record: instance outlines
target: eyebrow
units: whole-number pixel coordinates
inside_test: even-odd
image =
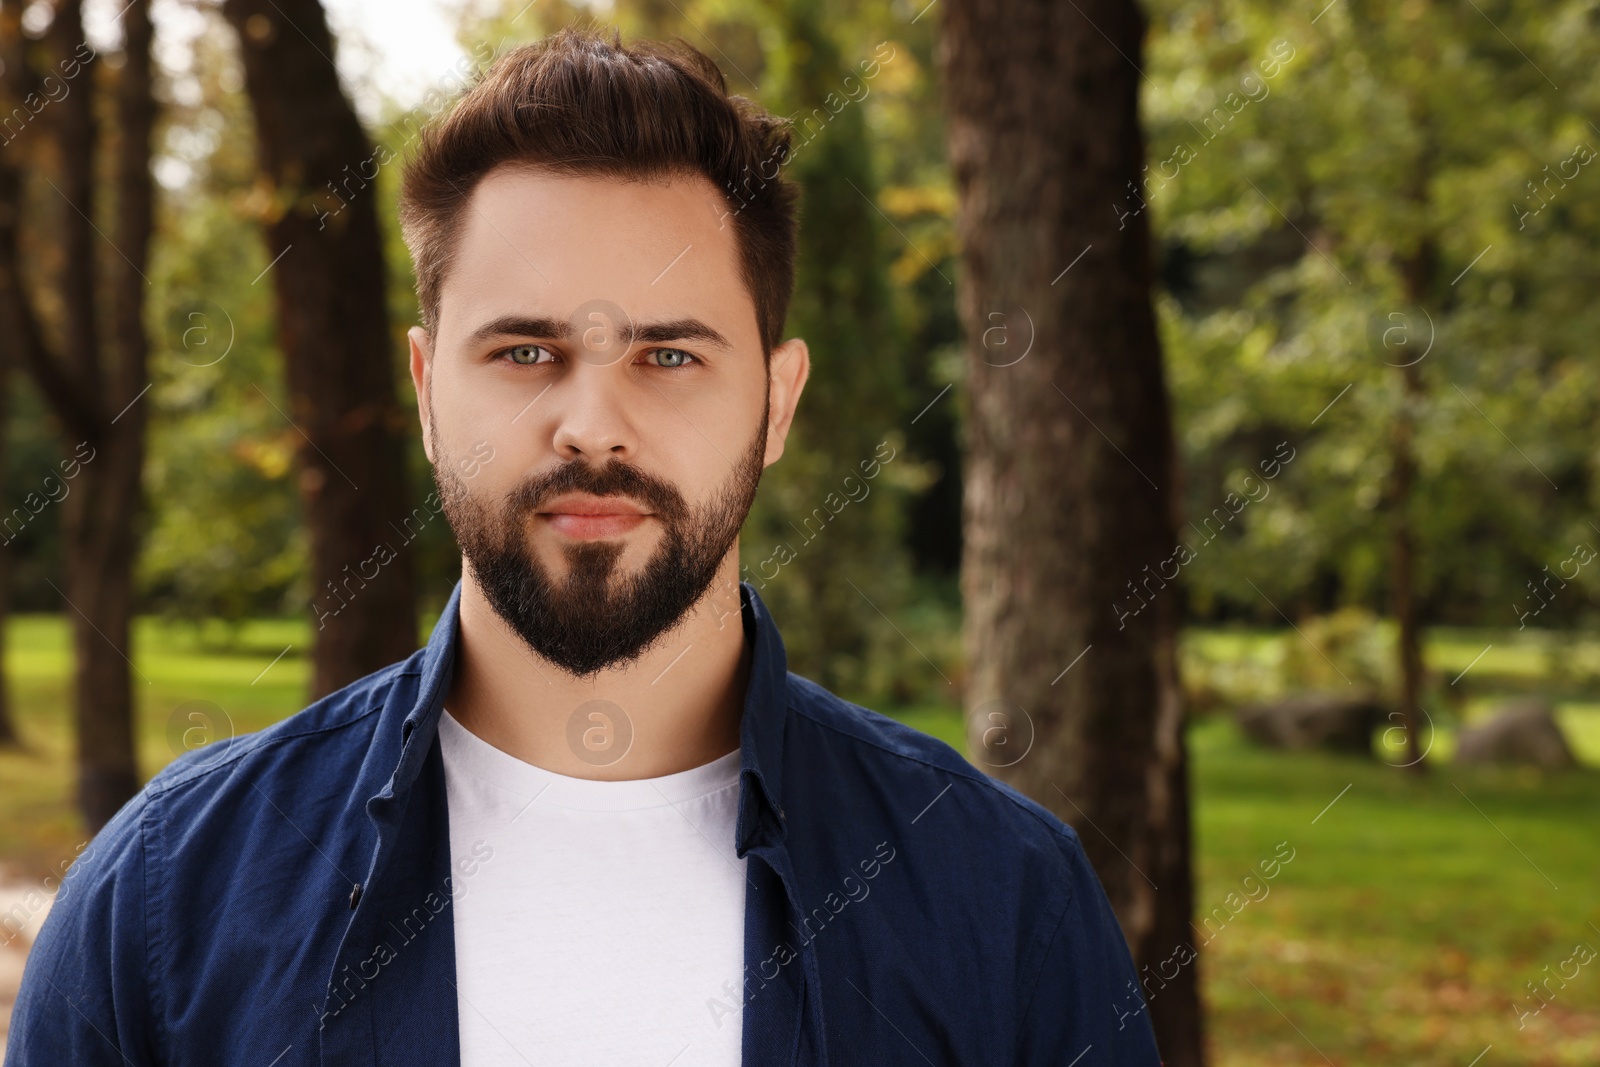
[[[721,333],[702,321],[694,318],[681,318],[661,321],[629,324],[631,336],[625,337],[626,343],[663,343],[675,341],[697,341],[725,350],[731,350],[733,346]],[[518,315],[499,316],[481,325],[466,339],[469,348],[493,338],[515,336],[560,339],[569,339],[574,333],[571,322],[549,317],[530,317]]]

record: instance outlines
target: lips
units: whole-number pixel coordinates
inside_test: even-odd
[[[558,532],[576,539],[593,539],[619,536],[641,525],[652,514],[626,498],[616,496],[600,497],[587,494],[565,494],[539,508],[537,514]]]

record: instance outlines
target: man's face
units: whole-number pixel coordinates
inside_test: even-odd
[[[791,340],[774,351],[769,376],[731,225],[722,224],[725,202],[703,176],[649,183],[570,177],[506,166],[482,179],[463,213],[433,335],[412,330],[412,371],[441,502],[472,572],[492,607],[542,656],[579,677],[632,661],[700,600],[735,546],[763,468],[778,458],[805,372],[805,343]]]

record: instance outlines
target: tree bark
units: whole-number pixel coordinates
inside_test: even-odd
[[[1416,535],[1413,517],[1413,500],[1417,469],[1414,439],[1418,413],[1427,399],[1419,362],[1409,362],[1397,367],[1401,380],[1401,396],[1396,421],[1391,429],[1392,465],[1389,493],[1392,605],[1396,617],[1400,723],[1405,735],[1405,768],[1417,773],[1426,773],[1420,719],[1423,680],[1422,631],[1416,592]],[[1437,245],[1430,234],[1423,235],[1415,252],[1403,261],[1401,274],[1411,314],[1431,300],[1431,277],[1437,260]],[[1429,160],[1426,135],[1423,155],[1412,200],[1422,211],[1426,206]]]
[[[260,169],[272,204],[262,219],[276,300],[279,341],[285,355],[290,417],[303,438],[299,455],[300,489],[312,546],[314,660],[313,699],[408,655],[418,644],[412,554],[406,546],[417,530],[407,502],[403,458],[409,420],[397,402],[385,286],[385,267],[375,205],[377,158],[338,80],[331,35],[318,0],[226,0],[222,10],[240,37],[246,88],[253,104]]]
[[[0,129],[0,267],[0,319],[4,324],[4,338],[13,365],[22,367],[35,382],[69,439],[86,442],[98,436],[102,419],[94,384],[74,375],[62,357],[47,343],[22,270],[22,220],[25,213],[21,165],[26,164],[34,171],[42,171],[47,139],[69,132],[81,137],[82,116],[71,112],[65,120],[65,130],[54,126],[55,108],[77,95],[77,108],[87,106],[93,69],[79,69],[67,83],[67,97],[40,107],[42,79],[21,25],[24,0],[0,0],[0,81],[6,118],[15,118],[17,108],[32,95],[39,114],[26,123]],[[77,5],[62,4],[52,23],[54,32],[39,46],[54,64],[61,49],[73,50],[83,39],[72,30],[81,24]],[[93,232],[80,215],[68,240],[81,248],[84,234]],[[62,213],[74,216],[69,196],[63,193]],[[63,185],[78,187],[82,182],[63,180]],[[80,280],[75,283],[81,302],[83,289]],[[78,325],[92,331],[93,320]],[[77,166],[83,168],[82,152],[78,152]],[[82,345],[81,337],[70,343]]]
[[[17,367],[17,335],[20,329],[12,309],[20,295],[20,280],[9,267],[17,262],[14,246],[8,256],[3,245],[13,241],[20,212],[18,176],[3,152],[12,138],[10,129],[0,131],[7,144],[0,145],[0,333],[7,339],[0,339],[0,472],[7,468],[6,429],[9,425],[14,371]],[[25,76],[26,68],[20,22],[21,13],[19,5],[3,1],[0,5],[0,71],[10,72],[0,78],[0,113],[10,114],[16,103],[32,89]],[[22,744],[9,697],[9,674],[5,667],[4,652],[9,643],[9,595],[12,572],[10,553],[0,551],[0,748],[16,748]]]
[[[1401,410],[1392,429],[1392,468],[1390,495],[1392,604],[1397,624],[1397,651],[1400,690],[1398,696],[1400,723],[1405,736],[1405,767],[1420,774],[1427,770],[1420,747],[1420,725],[1419,716],[1422,682],[1421,636],[1415,590],[1416,554],[1414,526],[1411,515],[1413,490],[1417,471],[1414,450],[1415,412],[1424,399],[1418,368],[1411,364],[1400,369],[1402,380]]]
[[[55,72],[69,87],[40,120],[46,129],[23,128],[19,137],[53,135],[61,209],[56,231],[62,246],[62,265],[55,282],[62,314],[60,354],[51,351],[31,301],[21,266],[22,181],[10,157],[0,164],[0,315],[11,342],[72,441],[68,492],[62,500],[66,603],[74,651],[73,696],[80,812],[91,833],[103,826],[139,788],[134,739],[134,702],[130,684],[134,565],[137,552],[144,450],[147,343],[143,323],[146,266],[152,228],[151,138],[155,107],[152,94],[148,0],[135,0],[123,9],[124,63],[115,76],[116,149],[113,161],[114,221],[104,250],[97,230],[96,161],[99,148],[94,106],[96,57],[85,51],[80,0],[62,0],[44,40]],[[5,3],[0,25],[6,58],[14,65],[8,96],[33,85],[15,3]],[[109,266],[102,307],[96,283],[99,259]],[[107,345],[96,328],[103,312],[116,334]],[[29,142],[22,150],[36,156],[38,146]],[[102,371],[107,352],[113,367]]]
[[[1144,160],[1137,104],[1143,21],[1132,0],[948,0],[940,56],[946,84],[949,153],[959,195],[962,266],[959,307],[968,336],[968,447],[963,574],[970,730],[978,758],[1078,829],[1138,963],[1159,1043],[1168,1066],[1195,1067],[1205,1061],[1196,964],[1188,961],[1171,980],[1156,975],[1156,966],[1190,945],[1193,898],[1183,704],[1175,659],[1180,590],[1159,566],[1174,557],[1181,496],[1162,361],[1150,298],[1151,256],[1147,214],[1129,212]]]
[[[9,695],[9,673],[5,665],[5,651],[8,647],[9,615],[9,595],[12,570],[10,553],[0,550],[0,749],[16,749],[21,743]],[[13,353],[10,345],[0,344],[0,472],[7,469],[6,429],[9,423],[11,405]],[[0,201],[0,211],[4,211],[4,204]]]
[[[148,341],[144,325],[146,277],[153,226],[152,143],[155,119],[152,72],[150,0],[132,0],[122,9],[123,64],[116,74],[114,109],[117,122],[112,157],[113,218],[111,240],[116,254],[101,257],[110,269],[105,294],[114,335],[103,344],[114,363],[107,378],[101,453],[84,465],[78,490],[68,499],[81,505],[69,530],[69,559],[83,561],[66,576],[67,593],[81,613],[76,633],[81,773],[79,798],[87,818],[98,827],[138,788],[134,731],[136,708],[130,681],[135,568],[143,516],[142,482],[149,406]]]
[[[1421,222],[1414,247],[1402,255],[1398,266],[1409,318],[1421,312],[1430,328],[1422,356],[1398,358],[1393,363],[1400,377],[1400,396],[1396,419],[1391,428],[1391,472],[1387,492],[1391,561],[1391,602],[1397,624],[1398,712],[1405,739],[1405,761],[1401,766],[1419,775],[1427,772],[1421,736],[1421,704],[1424,675],[1421,622],[1417,594],[1417,537],[1413,511],[1417,465],[1415,441],[1417,421],[1428,396],[1420,363],[1433,345],[1430,305],[1434,305],[1434,278],[1438,262],[1438,241],[1428,221],[1432,178],[1437,150],[1434,126],[1425,98],[1413,96],[1406,101],[1406,111],[1417,132],[1418,151],[1403,196]],[[1425,61],[1432,58],[1432,43],[1424,41],[1418,46]],[[1423,338],[1407,338],[1406,352]]]

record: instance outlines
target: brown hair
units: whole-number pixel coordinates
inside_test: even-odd
[[[477,182],[498,165],[510,163],[547,168],[558,173],[642,180],[691,172],[706,176],[728,199],[744,283],[752,299],[765,356],[779,343],[794,283],[798,189],[776,172],[790,154],[790,124],[742,96],[728,94],[724,75],[710,58],[676,37],[671,43],[642,40],[623,45],[617,30],[609,42],[599,32],[567,28],[537,42],[518,47],[495,62],[442,119],[426,128],[405,168],[400,197],[400,225],[414,261],[424,326],[431,330],[438,321],[441,282],[452,260],[460,216]],[[759,174],[760,180],[752,196],[749,183]]]

